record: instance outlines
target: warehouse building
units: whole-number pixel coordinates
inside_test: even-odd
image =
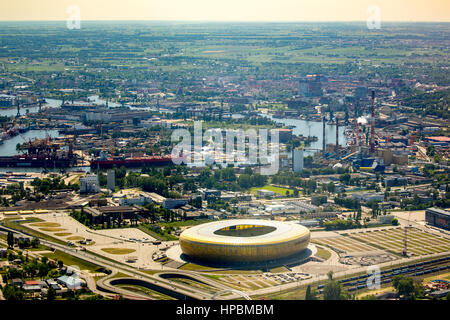
[[[435,208],[430,208],[426,210],[426,214],[425,218],[427,223],[430,225],[448,230],[450,230],[450,212],[441,209]]]

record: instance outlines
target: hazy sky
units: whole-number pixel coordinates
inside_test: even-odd
[[[450,0],[445,0],[0,0],[0,20],[66,20],[69,16],[66,10],[72,5],[79,6],[81,14],[81,20],[196,20],[219,21],[352,21],[356,20],[366,21],[368,17],[367,8],[372,5],[378,6],[381,11],[381,21],[450,21]]]

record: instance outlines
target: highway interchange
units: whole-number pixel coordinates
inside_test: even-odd
[[[108,269],[112,272],[96,282],[90,274],[82,271],[82,276],[86,281],[89,289],[95,293],[112,298],[120,295],[124,298],[138,300],[148,300],[152,298],[144,293],[127,290],[111,283],[117,282],[117,279],[136,279],[141,282],[141,287],[147,287],[151,290],[159,291],[170,297],[178,299],[193,299],[200,300],[225,299],[223,295],[216,293],[226,293],[226,299],[248,298],[254,296],[262,296],[291,289],[310,284],[319,283],[327,279],[327,274],[318,275],[306,280],[297,281],[259,289],[246,291],[245,294],[210,278],[193,271],[172,269],[144,271],[142,269],[118,262],[87,250],[83,251],[78,248],[71,247],[41,238],[40,241],[42,245]],[[188,278],[213,288],[213,293],[209,290],[203,290],[198,286],[194,286],[170,280],[167,276],[171,277],[175,275]],[[353,275],[367,273],[367,266],[348,270],[334,272],[334,278],[348,278]],[[403,258],[377,265],[381,269],[391,267],[395,265],[412,263],[420,258]],[[5,233],[12,231],[18,236],[31,236],[24,232],[0,226],[0,232]],[[448,252],[426,255],[426,259],[448,257]],[[338,263],[337,258],[332,256],[334,263]]]

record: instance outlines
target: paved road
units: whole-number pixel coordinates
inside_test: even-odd
[[[153,300],[149,296],[142,293],[136,292],[131,292],[125,289],[115,286],[109,285],[108,281],[115,276],[116,276],[117,272],[110,273],[110,275],[98,280],[97,283],[91,283],[91,284],[97,292],[101,292],[100,294],[108,296],[114,299],[119,293],[124,299],[133,300]],[[99,291],[97,288],[99,287],[113,292],[115,293],[107,293],[103,291]]]
[[[154,274],[154,277],[161,279],[165,279],[162,275],[172,274],[183,275],[188,276],[192,278],[207,284],[219,290],[224,290],[231,289],[231,288],[223,284],[206,277],[194,272],[175,270],[171,270],[169,271],[165,271],[157,273]]]
[[[114,272],[120,272],[125,274],[128,276],[152,282],[168,290],[174,290],[185,295],[199,300],[206,299],[211,299],[212,294],[204,292],[194,287],[178,283],[175,285],[168,280],[164,280],[153,276],[129,266],[118,263],[92,254],[87,251],[85,252],[49,241],[48,240],[40,239],[41,244],[53,248],[70,255],[84,260],[100,266],[108,267]],[[25,233],[2,226],[3,229],[10,230],[27,237]],[[189,272],[185,272],[191,276],[195,276],[195,274]]]
[[[190,286],[178,283],[175,286],[173,282],[164,279],[158,276],[148,274],[140,271],[132,267],[108,260],[94,255],[88,252],[82,252],[72,248],[41,239],[42,244],[59,250],[73,256],[95,264],[110,268],[115,273],[120,272],[128,276],[151,282],[159,286],[169,290],[173,290],[195,299],[211,299],[213,294],[204,292],[197,288]],[[327,279],[327,274],[314,277],[310,279],[297,282],[293,282],[281,285],[246,292],[251,296],[256,295],[265,295],[289,289],[292,289],[300,285],[304,285]],[[200,276],[198,273],[188,271],[174,270],[168,270],[167,273],[174,273],[185,274],[196,278],[218,288],[223,287],[229,288],[208,278]],[[394,261],[384,263],[377,265],[381,268],[414,261],[425,257],[416,257],[412,258],[405,258]],[[337,272],[333,275],[336,277],[349,276],[356,273],[367,272],[366,266],[345,271]],[[114,287],[116,292],[122,293],[127,295],[140,296],[123,289]],[[437,257],[449,254],[447,253],[442,253],[427,255],[426,258]],[[227,295],[227,300],[241,297],[236,294]],[[355,232],[358,230],[347,230],[345,232]],[[393,228],[391,227],[381,227],[380,229]],[[14,232],[24,234],[15,229]],[[336,257],[332,258],[334,264]]]
[[[247,292],[249,296],[260,295],[265,295],[283,291],[289,289],[293,289],[301,285],[301,286],[314,283],[320,281],[327,280],[327,275],[322,276],[314,277],[310,279],[298,282],[290,283],[273,287],[265,288]],[[404,258],[397,260],[379,264],[377,266],[380,268],[393,266],[404,263],[411,263],[416,260],[419,260],[425,258],[432,258],[444,256],[448,256],[449,252],[442,253],[432,254],[422,257],[408,258]],[[367,267],[362,267],[356,268],[346,271],[333,273],[333,277],[336,278],[347,276],[345,277],[358,273],[367,273]]]

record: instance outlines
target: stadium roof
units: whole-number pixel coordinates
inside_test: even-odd
[[[309,230],[305,227],[295,223],[283,222],[270,220],[248,219],[234,219],[208,223],[192,227],[184,231],[179,237],[191,241],[208,243],[236,245],[255,245],[274,244],[296,239],[305,236],[309,235]],[[262,235],[247,237],[241,237],[220,235],[213,233],[218,230],[235,225],[250,225],[269,226],[277,228],[273,231]]]

